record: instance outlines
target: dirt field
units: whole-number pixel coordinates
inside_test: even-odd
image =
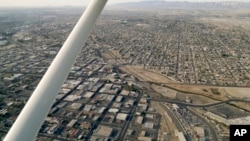
[[[154,85],[151,85],[153,89],[157,92],[161,94],[165,97],[172,98],[170,99],[175,99],[176,97],[177,91],[171,89],[156,85],[152,84]]]
[[[181,93],[177,93],[176,98],[177,100],[185,102],[186,98],[186,97],[190,97],[189,98],[192,102],[194,104],[205,104],[219,102],[217,101],[212,99],[199,95],[187,94]]]
[[[146,81],[160,83],[179,83],[177,82],[172,80],[162,75],[152,71],[148,71],[141,68],[143,67],[133,66],[125,65],[127,66],[123,66],[119,68],[129,74],[133,75],[142,81]]]
[[[211,99],[207,97],[205,97],[202,95],[188,94],[179,92],[165,87],[159,86],[153,84],[151,85],[153,89],[157,92],[161,94],[165,97],[172,99],[176,99],[176,100],[185,102],[187,97],[191,100],[193,104],[202,104],[218,102],[217,100]]]
[[[163,75],[155,72],[145,70],[140,67],[134,66],[123,66],[119,68],[127,73],[132,75],[136,77],[141,81],[150,82],[152,82],[151,87],[152,88],[157,92],[163,95],[163,97],[165,92],[169,91],[171,93],[168,95],[164,95],[167,97],[171,97],[176,96],[176,98],[180,97],[184,97],[189,96],[192,100],[193,98],[193,103],[199,104],[206,103],[212,103],[218,101],[222,101],[227,100],[231,97],[236,98],[246,98],[250,99],[250,88],[237,88],[208,86],[202,85],[198,85],[182,84],[167,78]],[[237,107],[241,108],[245,110],[250,111],[250,105],[249,103],[237,102],[232,103]],[[174,90],[175,91],[179,91],[179,93],[175,94]],[[170,91],[168,90],[173,89]],[[218,93],[220,94],[215,94]]]
[[[246,98],[250,99],[250,88],[223,88],[221,89],[225,90],[226,93],[230,96],[237,98]]]
[[[140,67],[134,66],[127,66],[129,65],[120,67],[120,69],[127,73],[132,75],[136,77],[141,81],[145,81],[155,83],[163,87],[168,88],[174,89],[185,93],[190,93],[194,94],[201,95],[208,97],[212,99],[219,100],[227,100],[228,98],[224,89],[220,88],[221,87],[216,87],[201,85],[194,85],[182,84],[176,81],[174,81],[161,74],[154,72],[145,70]],[[221,94],[214,94],[211,89],[216,89]]]

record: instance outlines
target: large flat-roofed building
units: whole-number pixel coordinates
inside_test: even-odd
[[[82,97],[87,98],[91,98],[94,94],[94,92],[89,92],[89,91]]]
[[[67,127],[73,127],[77,122],[77,120],[75,119],[71,120],[67,125]]]
[[[136,119],[136,123],[138,124],[142,124],[143,122],[143,118],[144,120],[143,116],[138,116]]]
[[[138,140],[141,141],[152,141],[152,138],[148,137],[139,137]]]
[[[121,102],[123,98],[123,96],[117,96],[116,100],[114,101],[118,102]]]
[[[125,121],[128,115],[124,113],[118,113],[116,117],[116,119]]]
[[[71,105],[71,109],[75,110],[79,110],[82,106],[82,104],[80,103],[72,103]]]
[[[74,95],[69,95],[65,98],[63,99],[66,101],[70,101],[71,102],[76,101],[82,98],[80,97],[82,96]]]
[[[96,130],[94,134],[94,135],[101,136],[109,137],[111,134],[113,130],[112,128],[105,126],[99,126]]]
[[[123,89],[121,92],[121,95],[126,96],[128,96],[130,92],[126,90]]]
[[[150,122],[147,122],[143,124],[143,127],[153,129],[154,127],[154,123]]]

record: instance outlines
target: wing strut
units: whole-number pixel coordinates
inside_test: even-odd
[[[87,40],[90,32],[93,26],[104,7],[107,1],[108,0],[91,0],[91,1],[87,8],[68,37],[61,49],[55,58],[45,74],[20,114],[6,136],[4,141],[29,141],[34,140],[50,109],[52,105],[54,100],[58,93],[62,85],[66,79],[68,75],[70,70],[82,48]]]

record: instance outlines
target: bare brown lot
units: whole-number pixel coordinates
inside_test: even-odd
[[[136,66],[123,66],[119,68],[127,73],[132,75],[136,77],[141,81],[150,82],[152,82],[151,86],[156,92],[161,93],[169,89],[172,89],[176,91],[182,92],[182,94],[178,94],[175,96],[179,97],[180,95],[183,97],[189,96],[189,97],[194,100],[192,101],[197,104],[212,103],[218,101],[222,101],[227,100],[231,97],[238,98],[249,97],[249,88],[229,88],[212,86],[200,85],[182,84],[178,82],[172,80],[168,78],[161,74],[152,71],[148,71]],[[237,102],[232,102],[232,105],[245,110],[250,111],[250,105],[249,103]],[[213,91],[212,93],[212,88],[213,89],[220,93],[215,95]]]
[[[222,88],[213,86],[198,85],[182,84],[176,81],[174,81],[168,78],[161,74],[154,72],[145,70],[139,67],[135,66],[123,66],[119,68],[127,73],[132,75],[136,77],[141,81],[145,81],[155,83],[164,87],[174,89],[181,92],[194,94],[201,95],[208,97],[215,100],[226,100],[228,99],[225,92]],[[218,90],[220,94],[215,94],[210,90],[213,88]]]
[[[151,71],[149,71],[145,70],[138,66],[131,66],[127,65],[125,66],[121,66],[120,69],[128,73],[129,74],[136,76],[140,81],[146,81],[160,83],[179,83],[177,82],[172,80],[158,73]]]

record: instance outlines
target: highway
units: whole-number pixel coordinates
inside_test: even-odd
[[[179,131],[183,132],[183,133],[187,139],[189,141],[195,140],[193,138],[187,131],[180,120],[176,115],[174,112],[169,109],[162,103],[161,104],[161,105],[169,115],[172,119],[174,122],[176,126]],[[200,115],[196,113],[189,109],[189,111],[197,117],[206,125],[207,125],[211,133],[211,136],[213,140],[218,140],[218,136],[217,136],[216,132],[210,123],[204,119],[205,118]]]
[[[178,118],[177,117],[173,112],[174,111],[172,111],[166,107],[163,103],[160,103],[161,107],[166,111],[173,121],[173,122],[178,130],[178,131],[183,132],[183,133],[186,137],[190,138],[185,129]]]

